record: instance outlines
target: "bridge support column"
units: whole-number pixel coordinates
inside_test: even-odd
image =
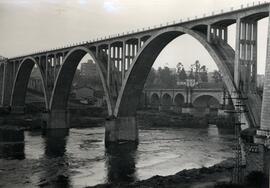
[[[237,21],[236,32],[236,37],[235,60],[234,79],[238,89],[247,94],[249,93],[253,93],[256,89],[257,71],[257,22],[249,22],[238,19]]]
[[[65,129],[69,128],[69,118],[67,113],[66,110],[53,110],[53,111],[49,113],[46,119],[47,119],[47,129]]]
[[[126,61],[125,63],[126,57],[126,42],[124,41],[122,45],[122,58],[121,62],[122,60],[121,67],[121,83],[125,82],[124,81],[125,75],[125,65]]]
[[[207,42],[210,43],[211,41],[211,25],[208,25],[207,28]]]
[[[107,65],[107,76],[106,74],[107,80],[107,85],[110,86],[111,80],[111,45],[108,45],[108,53],[107,58],[108,56]]]
[[[269,117],[270,111],[270,24],[269,22],[268,29],[267,50],[266,64],[265,75],[264,87],[263,98],[261,114],[261,119],[259,131],[258,129],[254,138],[254,142],[260,150],[260,152],[262,156],[260,160],[262,164],[261,171],[263,171],[269,178],[270,161],[269,163],[270,155],[270,115]],[[269,20],[270,22],[270,17]]]
[[[119,117],[115,119],[111,119],[106,121],[105,126],[105,145],[107,146],[112,143],[127,142],[133,142],[138,143],[138,130],[136,120],[136,118],[132,116],[133,117]]]
[[[236,24],[236,39],[235,50],[235,54],[234,71],[234,82],[236,86],[237,89],[239,89],[240,81],[240,45],[241,29],[241,22],[240,18],[238,18]]]
[[[263,101],[262,105],[261,118],[260,130],[257,131],[257,134],[261,136],[265,136],[268,137],[268,145],[270,141],[269,136],[270,138],[270,24],[269,22],[268,30],[267,49],[266,67],[265,72],[264,90],[263,93]],[[270,149],[270,144],[269,147]]]

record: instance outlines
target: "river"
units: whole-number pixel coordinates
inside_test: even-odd
[[[8,144],[0,147],[0,187],[44,187],[48,186],[63,187],[81,187],[94,185],[107,182],[117,182],[121,181],[130,182],[149,178],[155,175],[171,175],[184,169],[207,167],[213,165],[233,156],[233,150],[234,140],[233,131],[220,129],[213,125],[206,128],[168,128],[164,127],[152,128],[140,128],[139,133],[139,144],[137,147],[129,144],[123,144],[105,149],[104,144],[104,128],[100,127],[81,129],[71,129],[68,131],[50,131],[45,134],[40,132],[24,132],[23,141],[15,144]]]

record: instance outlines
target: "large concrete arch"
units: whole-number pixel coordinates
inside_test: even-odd
[[[137,55],[134,59],[131,67],[127,73],[117,100],[114,112],[114,116],[120,116],[124,117],[130,116],[134,116],[136,112],[136,105],[138,104],[139,96],[142,90],[148,74],[155,60],[164,47],[173,40],[183,34],[189,34],[202,44],[211,56],[224,76],[223,78],[226,85],[229,91],[233,92],[237,91],[234,83],[232,74],[229,68],[224,61],[224,55],[221,54],[222,49],[217,49],[217,47],[212,46],[211,43],[208,43],[206,37],[202,35],[195,31],[179,26],[174,26],[176,27],[166,28],[160,31],[149,39],[140,50]]]
[[[25,105],[25,100],[27,89],[27,87],[30,77],[33,67],[36,65],[40,73],[41,77],[42,85],[44,95],[44,99],[46,108],[47,110],[49,106],[48,101],[49,101],[48,96],[48,91],[46,87],[44,79],[45,77],[44,73],[41,69],[40,65],[37,63],[35,59],[31,57],[26,57],[21,63],[17,71],[13,85],[11,97],[10,106],[13,107],[21,107]]]
[[[97,69],[101,79],[107,103],[108,113],[110,115],[112,115],[112,109],[111,100],[105,80],[105,79],[101,71],[100,63],[99,61],[88,48],[81,46],[73,49],[66,55],[62,65],[59,70],[53,90],[52,95],[50,102],[50,110],[53,111],[65,111],[67,107],[68,100],[70,92],[70,90],[74,75],[78,65],[83,57],[87,54],[89,54],[96,64],[97,65]]]

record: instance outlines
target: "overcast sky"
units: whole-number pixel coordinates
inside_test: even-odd
[[[81,41],[86,41],[98,37],[125,32],[134,29],[156,25],[183,18],[203,15],[204,13],[209,14],[213,11],[227,10],[231,7],[240,7],[241,4],[252,4],[253,0],[172,0],[0,0],[0,54],[6,57],[10,57],[38,50],[47,49]],[[181,62],[187,67],[198,59],[201,63],[207,65],[211,71],[216,68],[212,59],[200,44],[189,36],[183,35],[172,42],[164,49],[158,58],[154,66],[155,67],[167,65],[174,68],[177,62]],[[259,46],[258,69],[258,73],[264,73],[267,29],[268,18],[259,22]],[[228,37],[233,48],[235,44],[233,37]],[[230,29],[230,34],[234,32],[234,25]]]

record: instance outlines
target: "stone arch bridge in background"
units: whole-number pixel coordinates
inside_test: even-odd
[[[218,109],[223,110],[225,109],[225,106],[229,105],[229,101],[227,97],[227,94],[223,88],[214,88],[210,89],[202,88],[196,88],[189,92],[186,88],[178,89],[148,89],[144,90],[143,99],[141,103],[142,106],[154,108],[161,110],[172,110],[177,112],[186,113],[190,113],[190,109],[193,107],[198,108],[205,108],[206,111],[210,109],[210,108],[218,110]],[[169,100],[163,100],[167,98]]]

